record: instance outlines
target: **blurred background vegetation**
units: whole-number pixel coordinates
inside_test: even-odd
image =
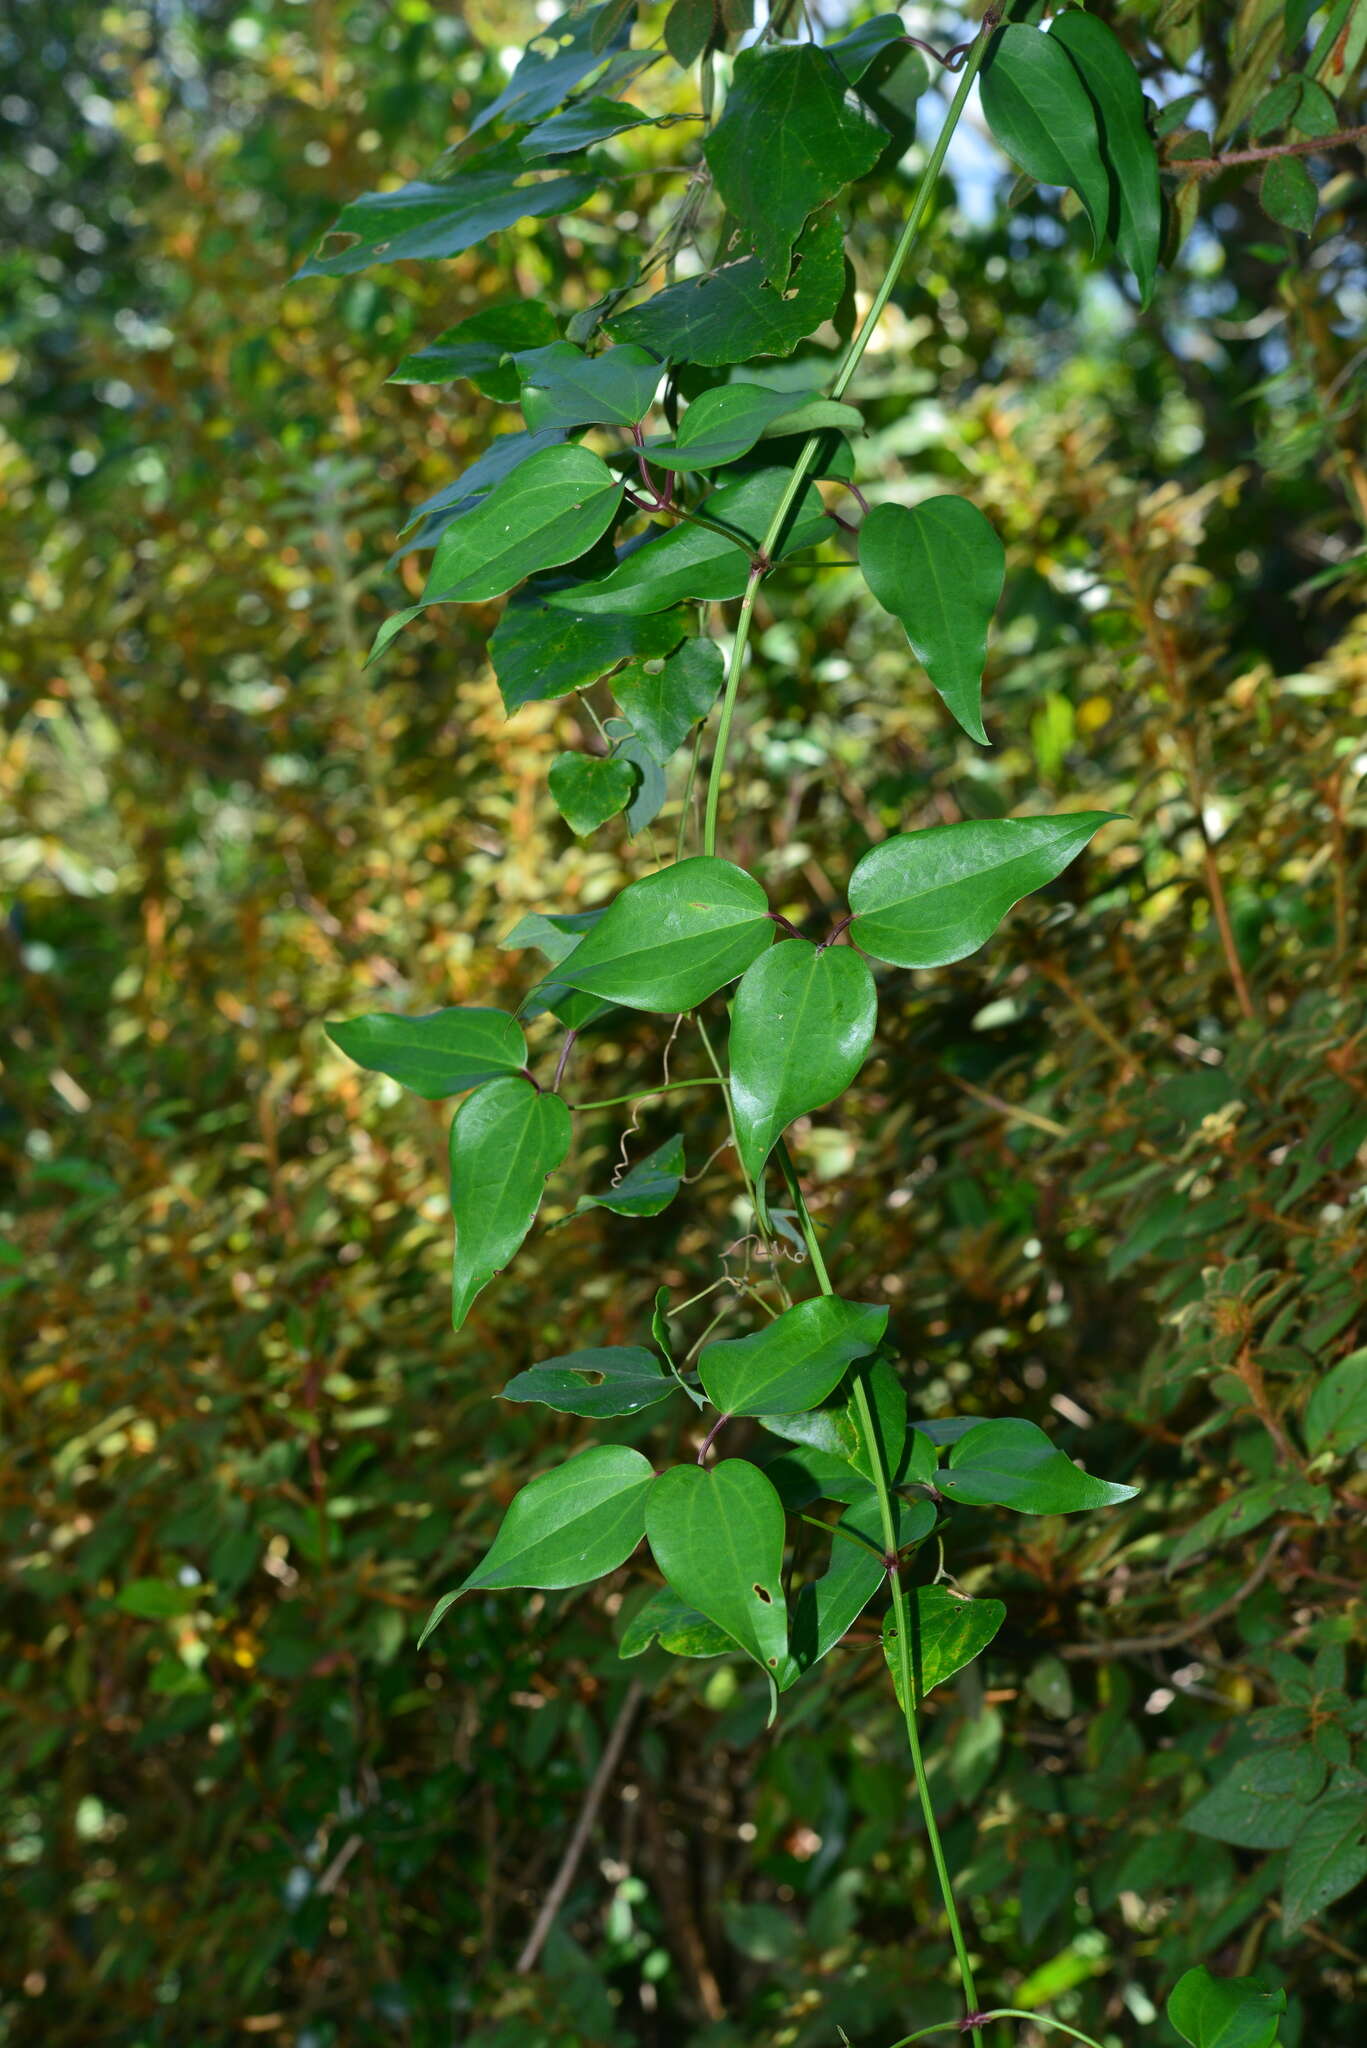
[[[451,1340],[443,1112],[348,1066],[322,1036],[327,1016],[520,998],[533,968],[497,944],[527,910],[601,901],[644,856],[610,833],[581,849],[547,803],[544,770],[575,714],[543,704],[505,720],[482,653],[494,609],[441,610],[369,674],[363,650],[418,568],[387,560],[403,518],[488,443],[497,407],[383,380],[402,352],[494,297],[593,298],[615,278],[613,218],[537,224],[447,265],[288,285],[342,199],[430,163],[545,17],[509,0],[14,1],[0,30],[0,426],[6,1039],[0,1083],[4,1447],[0,1821],[6,1861],[0,2039],[12,2043],[533,2048],[879,2044],[945,2011],[947,1957],[872,1623],[794,1698],[772,1737],[752,1681],[731,1662],[623,1667],[614,1651],[633,1575],[586,1593],[468,1600],[420,1657],[416,1630],[571,1419],[490,1403],[511,1371],[577,1343],[638,1339],[655,1268],[686,1291],[736,1228],[724,1169],[650,1225],[595,1213],[540,1235]],[[829,902],[868,841],[905,825],[1082,801],[1132,818],[972,961],[889,985],[876,1057],[840,1109],[796,1134],[851,1291],[890,1301],[919,1413],[1027,1413],[1142,1498],[1100,1522],[958,1516],[957,1576],[1009,1602],[1004,1634],[928,1711],[931,1766],[991,2000],[1051,2009],[1116,2043],[1171,2038],[1155,2010],[1183,1966],[1266,1971],[1292,1989],[1286,2048],[1350,2044],[1367,1969],[1360,1890],[1289,1929],[1277,1906],[1284,1855],[1182,1827],[1182,1816],[1259,1739],[1308,1772],[1361,1768],[1362,1424],[1306,1405],[1364,1332],[1367,1027],[1361,1005],[1367,695],[1360,159],[1337,156],[1310,244],[1266,220],[1249,170],[1186,184],[1176,267],[1145,315],[972,137],[955,155],[921,273],[903,286],[863,378],[872,492],[933,474],[970,489],[1009,540],[1008,592],[988,677],[992,754],[961,739],[839,566],[789,577],[787,610],[763,619],[736,812],[800,915]],[[1285,58],[1282,7],[1142,0],[1121,12],[1156,101],[1261,90]],[[531,1975],[514,1967],[634,1671],[651,1687],[555,1932]],[[659,1070],[663,1030],[637,1017],[624,1052],[583,1042],[578,1093]],[[897,185],[875,187],[852,250],[867,277],[899,218]],[[610,1169],[619,1119],[580,1132],[580,1169]],[[690,1165],[722,1142],[710,1108],[689,1108]],[[640,1151],[678,1127],[663,1108],[644,1118]]]

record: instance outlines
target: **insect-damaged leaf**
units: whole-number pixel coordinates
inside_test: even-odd
[[[613,693],[643,746],[657,762],[666,763],[696,722],[708,713],[720,689],[724,668],[722,653],[715,640],[700,637],[687,640],[667,657],[652,656],[633,659],[612,680]]]
[[[795,1118],[834,1099],[851,1083],[866,1057],[876,1023],[877,999],[873,977],[866,961],[849,947],[819,948],[800,938],[779,944],[750,965],[738,988],[733,1006],[730,1045],[732,1100],[739,1153],[751,1181],[758,1181],[775,1141]]]
[[[676,1379],[665,1375],[654,1353],[642,1346],[589,1348],[549,1359],[515,1376],[502,1389],[499,1398],[511,1401],[540,1403],[558,1411],[589,1417],[631,1415],[664,1399],[679,1386]]]
[[[560,1096],[540,1092],[526,1079],[511,1077],[491,1082],[464,1101],[453,1120],[450,1135],[451,1201],[456,1231],[453,1271],[453,1327],[459,1331],[477,1294],[517,1251],[536,1217],[546,1178],[564,1159],[571,1139],[571,1115]]]
[[[687,629],[687,616],[676,609],[632,618],[616,614],[589,618],[551,604],[542,586],[535,585],[510,601],[489,642],[489,653],[506,710],[510,713],[528,702],[552,699],[592,684],[624,661],[663,659],[678,647]]]
[[[981,687],[989,623],[1002,593],[1006,554],[992,523],[966,499],[943,494],[910,508],[889,504],[877,506],[866,516],[859,533],[860,565],[876,601],[900,620],[916,655],[955,719],[974,740],[987,743],[981,715]]]
[[[602,919],[557,970],[560,982],[633,1008],[668,1013],[687,1010],[735,978],[772,942],[774,928],[767,916],[767,900],[760,885],[734,864],[714,857],[698,856],[678,862],[625,888]]]
[[[438,1100],[507,1074],[516,1074],[526,1062],[524,1034],[512,1017],[493,1008],[456,1007],[414,1017],[381,1012],[326,1025],[327,1034],[343,1053],[367,1070],[383,1073],[428,1100]]]
[[[693,1464],[673,1467],[656,1478],[646,1500],[646,1533],[658,1567],[681,1600],[721,1628],[761,1666],[776,1674],[787,1651],[787,1617],[781,1578],[785,1528],[783,1508],[772,1485],[754,1465],[731,1458],[708,1470]]]

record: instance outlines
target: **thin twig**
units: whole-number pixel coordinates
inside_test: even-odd
[[[571,1885],[609,1785],[619,1764],[633,1717],[644,1695],[642,1685],[634,1679],[629,1685],[584,1800],[571,1839],[530,1934],[515,1965],[517,1974],[528,1975],[535,1967]]]
[[[1246,1581],[1222,1603],[1185,1624],[1147,1637],[1117,1638],[1097,1644],[1065,1645],[1060,1652],[1065,1661],[1104,1660],[1114,1657],[1178,1648],[1210,1629],[1233,1613],[1254,1593],[1267,1577],[1280,1551],[1292,1532],[1285,1525],[1276,1531],[1264,1555]]]
[[[1326,135],[1287,143],[1237,150],[1213,157],[1187,160],[1168,158],[1161,164],[1164,170],[1185,177],[1205,177],[1215,175],[1228,168],[1274,160],[1282,157],[1311,155],[1360,142],[1367,138],[1367,123]]]

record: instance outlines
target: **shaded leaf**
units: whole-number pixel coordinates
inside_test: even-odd
[[[634,1414],[664,1399],[677,1388],[677,1381],[665,1375],[654,1353],[642,1346],[588,1348],[549,1359],[517,1375],[502,1388],[499,1398],[510,1401],[540,1403],[555,1410],[589,1417],[604,1417]]]
[[[687,472],[723,466],[749,452],[763,437],[823,430],[858,431],[863,418],[856,408],[816,396],[796,403],[794,393],[744,383],[723,385],[703,393],[689,406],[675,439],[647,444],[649,461],[668,470]]]
[[[704,1658],[734,1653],[736,1645],[728,1633],[679,1599],[669,1586],[655,1590],[629,1622],[618,1644],[618,1657],[625,1660],[640,1656],[656,1642],[662,1650],[681,1657]]]
[[[569,985],[634,1008],[668,1013],[687,1010],[738,976],[772,942],[773,932],[762,887],[733,863],[699,855],[674,864],[625,888],[559,971],[559,978]]]
[[[875,599],[902,622],[915,654],[956,720],[971,737],[986,745],[981,713],[981,686],[989,625],[1004,586],[1005,550],[991,522],[966,499],[943,494],[910,508],[889,504],[876,506],[863,521],[859,535],[859,563]]]
[[[608,322],[609,330],[622,340],[641,343],[671,362],[716,366],[745,362],[764,355],[789,356],[800,341],[836,312],[846,288],[843,235],[836,219],[826,217],[813,223],[798,241],[786,285],[770,284],[759,257],[747,256],[728,261],[706,275],[677,283]]]
[[[641,348],[626,344],[590,357],[569,341],[558,341],[519,354],[517,367],[522,380],[522,407],[530,430],[567,429],[594,423],[628,427],[639,421],[649,409],[664,371],[661,362]]]
[[[888,1321],[887,1307],[845,1301],[832,1296],[820,1296],[796,1304],[752,1336],[707,1344],[699,1356],[699,1375],[708,1397],[718,1409],[731,1414],[765,1416],[809,1410],[826,1398],[854,1360],[868,1355],[880,1342]]]
[[[1070,187],[1080,198],[1091,224],[1095,249],[1107,238],[1111,198],[1110,180],[1101,155],[1095,109],[1077,69],[1062,42],[1036,28],[1011,23],[997,33],[980,74],[981,105],[990,129],[1007,154],[1031,177],[1043,185]]]
[[[503,92],[476,114],[467,131],[472,136],[495,121],[533,123],[554,112],[566,96],[602,65],[608,52],[625,44],[630,37],[631,13],[621,11],[606,44],[600,43],[597,31],[604,10],[596,7],[585,11],[571,8],[534,34]]]
[[[721,26],[714,0],[673,0],[664,23],[664,38],[669,54],[681,68],[689,69],[703,53]]]
[[[1272,2048],[1278,2036],[1281,2015],[1286,2011],[1286,1994],[1282,1989],[1268,1990],[1255,1978],[1215,1979],[1203,1965],[1187,1971],[1178,1981],[1165,2005],[1168,2019],[1190,2048]]]
[[[1260,186],[1260,203],[1269,217],[1299,234],[1308,235],[1313,232],[1318,208],[1318,190],[1307,168],[1299,158],[1289,156],[1274,159],[1265,167]]]
[[[739,1155],[750,1179],[757,1184],[776,1140],[794,1119],[834,1099],[851,1083],[865,1060],[876,1024],[878,995],[867,962],[852,949],[832,946],[820,948],[802,939],[785,940],[754,962],[742,979],[733,1004],[729,1052],[733,1110]]]
[[[1310,1803],[1325,1785],[1326,1765],[1310,1747],[1303,1745],[1292,1748],[1261,1750],[1236,1762],[1221,1780],[1182,1817],[1182,1825],[1192,1831],[1240,1847],[1270,1849],[1287,1847],[1300,1831]]]
[[[675,1197],[681,1184],[685,1163],[682,1138],[676,1134],[625,1173],[615,1187],[600,1195],[584,1195],[579,1198],[576,1214],[591,1208],[602,1208],[623,1216],[647,1217],[661,1213]]]
[[[590,97],[575,102],[534,127],[521,139],[520,150],[524,160],[531,162],[583,149],[637,126],[654,124],[647,115],[627,103],[603,97]]]
[[[1051,1514],[1091,1510],[1133,1498],[1138,1488],[1104,1481],[1080,1470],[1037,1426],[1019,1417],[979,1423],[965,1433],[950,1449],[947,1469],[941,1469],[935,1484],[950,1498],[968,1504],[1005,1506],[1024,1513]]]
[[[1283,1903],[1285,1930],[1294,1931],[1367,1878],[1367,1777],[1349,1769],[1336,1774],[1324,1796],[1311,1809],[1290,1845],[1287,1861]]]
[[[588,686],[629,658],[642,661],[664,658],[677,648],[687,629],[687,615],[673,610],[636,617],[613,615],[589,618],[552,604],[540,590],[521,594],[509,603],[489,642],[489,652],[505,707],[510,713],[525,703],[555,698]]]
[[[709,1471],[696,1465],[673,1466],[652,1484],[646,1503],[646,1532],[657,1565],[679,1598],[723,1629],[744,1651],[773,1674],[779,1670],[787,1651],[787,1616],[781,1577],[785,1530],[783,1509],[771,1484],[754,1465],[728,1458]]]
[[[410,1017],[381,1012],[326,1025],[327,1035],[341,1051],[366,1070],[384,1073],[427,1100],[438,1100],[507,1074],[516,1074],[526,1063],[526,1046],[522,1031],[513,1018],[493,1008],[461,1007]]]
[[[465,378],[485,395],[508,405],[517,402],[521,381],[516,363],[509,359],[518,351],[534,349],[554,342],[558,331],[551,310],[540,300],[520,299],[485,308],[437,336],[433,342],[402,359],[387,381],[398,384],[424,383],[439,384]]]
[[[557,808],[575,834],[586,837],[627,806],[637,777],[629,761],[568,751],[558,754],[548,771],[548,786]]]
[[[1062,44],[1077,70],[1095,110],[1103,159],[1111,177],[1111,212],[1116,246],[1135,277],[1143,306],[1150,304],[1155,283],[1163,221],[1157,153],[1146,123],[1144,94],[1134,66],[1114,32],[1095,15],[1072,9],[1055,16],[1050,37]]]
[[[1367,1443],[1367,1347],[1349,1354],[1317,1383],[1310,1397],[1305,1416],[1306,1441],[1313,1456],[1328,1451],[1351,1454]]]
[[[450,1131],[451,1203],[456,1229],[453,1271],[453,1328],[459,1331],[477,1294],[514,1255],[535,1219],[547,1176],[564,1160],[571,1139],[571,1118],[560,1097],[540,1092],[525,1078],[505,1078],[490,1082],[468,1098],[456,1112]]]

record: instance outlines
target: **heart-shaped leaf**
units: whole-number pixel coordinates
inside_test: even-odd
[[[526,1059],[525,1038],[513,1018],[494,1008],[450,1008],[414,1017],[381,1012],[326,1025],[327,1034],[343,1053],[367,1070],[385,1074],[427,1100],[438,1100],[523,1069]]]
[[[1107,239],[1112,187],[1101,154],[1096,114],[1092,101],[1064,45],[1053,36],[1023,24],[1009,24],[996,35],[979,77],[982,110],[995,138],[1019,166],[1042,185],[1068,187],[1076,191],[1091,222],[1094,249]]]
[[[715,366],[747,362],[760,355],[790,356],[799,342],[835,313],[845,290],[846,269],[842,229],[833,214],[812,223],[797,243],[786,284],[770,284],[761,259],[747,255],[725,263],[709,274],[677,283],[606,323],[616,338],[637,342],[671,362]]]
[[[1166,2002],[1167,2019],[1191,2048],[1273,2048],[1287,2003],[1284,1989],[1268,1989],[1255,1978],[1217,1979],[1202,1965],[1183,1974]]]
[[[452,1122],[450,1136],[451,1202],[456,1231],[453,1271],[453,1328],[459,1331],[477,1294],[517,1251],[536,1216],[547,1176],[564,1160],[571,1138],[571,1117],[563,1100],[518,1077],[490,1081],[462,1104]]]
[[[767,916],[767,900],[759,884],[734,864],[714,857],[697,856],[676,863],[627,887],[614,901],[603,918],[556,972],[560,982],[633,1008],[668,1013],[686,1011],[735,978],[772,942],[773,927]]]
[[[529,575],[576,560],[610,527],[622,499],[622,487],[598,456],[579,446],[558,444],[530,457],[481,501],[447,528],[438,544],[423,595],[423,603],[479,601],[501,595]]]
[[[705,1345],[699,1359],[699,1375],[708,1398],[724,1413],[762,1416],[798,1412],[813,1408],[829,1394],[854,1360],[869,1355],[879,1344],[888,1321],[888,1308],[821,1295],[794,1305],[754,1335]]]
[[[1076,68],[1095,110],[1103,159],[1112,181],[1110,216],[1114,221],[1116,246],[1135,277],[1144,307],[1152,298],[1162,234],[1163,218],[1157,153],[1147,125],[1144,96],[1138,74],[1116,34],[1096,16],[1072,8],[1054,17],[1050,39],[1061,43]]]
[[[609,819],[621,812],[629,802],[636,780],[636,773],[630,762],[616,757],[599,757],[568,751],[557,755],[548,773],[548,787],[558,809],[576,836],[588,836]]]
[[[877,997],[873,976],[864,958],[847,947],[816,947],[804,939],[785,940],[754,962],[742,979],[733,1004],[730,1043],[732,1103],[739,1154],[751,1181],[758,1183],[774,1143],[794,1119],[840,1095],[857,1074],[867,1054],[876,1023]]]
[[[659,1214],[674,1198],[681,1183],[685,1163],[682,1137],[675,1135],[624,1174],[616,1186],[603,1194],[580,1196],[577,1213],[593,1208],[603,1208],[620,1215],[641,1217]]]
[[[969,1430],[951,1447],[947,1469],[940,1470],[936,1482],[941,1492],[962,1503],[1005,1506],[1027,1514],[1057,1514],[1095,1509],[1133,1498],[1138,1488],[1100,1480],[1080,1470],[1037,1426],[1021,1417],[979,1423]]]
[[[1005,1619],[1005,1603],[994,1599],[965,1599],[941,1585],[917,1587],[908,1600],[911,1635],[909,1662],[914,1699],[918,1706],[928,1692],[973,1661],[991,1643]],[[897,1626],[890,1616],[883,1631],[884,1650],[899,1704],[905,1706],[904,1666]]]
[[[560,341],[519,354],[517,362],[522,381],[522,406],[529,429],[571,428],[594,423],[631,427],[648,411],[664,371],[659,359],[637,346],[624,344],[590,357],[570,342]]]
[[[1003,591],[1005,551],[991,523],[968,499],[942,494],[911,508],[888,504],[875,507],[864,520],[859,533],[860,564],[875,599],[902,622],[914,652],[953,716],[976,741],[987,744],[981,716],[981,687],[989,623]]]
[[[510,600],[489,642],[489,653],[506,711],[510,713],[528,702],[554,699],[592,684],[624,661],[663,660],[679,647],[687,628],[687,615],[674,610],[633,618],[614,616],[587,618],[550,604],[540,584]]]
[[[857,944],[881,960],[905,967],[933,967],[963,959],[984,943],[1013,904],[1058,876],[1114,813],[1080,812],[1061,816],[1012,820],[973,820],[894,836],[875,847],[858,862],[850,878],[849,903],[855,915],[851,936]]]
[[[690,639],[667,657],[648,657],[630,661],[613,679],[612,692],[642,743],[657,762],[666,763],[699,719],[707,715],[720,689],[724,668],[722,653],[716,641],[702,637]]]
[[[646,1500],[646,1533],[658,1567],[681,1600],[716,1624],[771,1674],[777,1673],[787,1653],[787,1616],[781,1577],[785,1532],[784,1512],[773,1486],[753,1464],[730,1458],[707,1470],[694,1464],[669,1468],[654,1481]]]
[[[517,1402],[538,1402],[560,1412],[592,1417],[631,1415],[666,1398],[679,1384],[664,1374],[654,1353],[642,1346],[589,1348],[549,1359],[513,1377],[501,1391],[499,1398]]]

